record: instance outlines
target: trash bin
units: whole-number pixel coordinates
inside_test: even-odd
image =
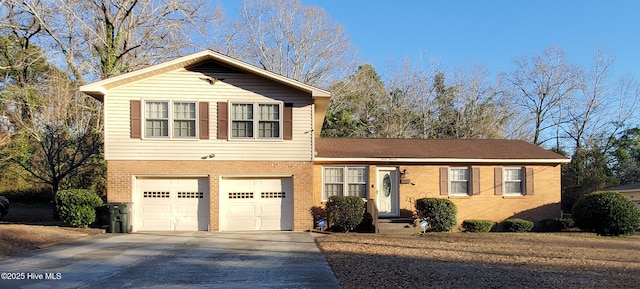
[[[129,233],[129,226],[130,228],[129,219],[129,213],[131,209],[131,203],[108,203],[107,206],[109,210],[109,220],[110,218],[109,227],[109,233]]]

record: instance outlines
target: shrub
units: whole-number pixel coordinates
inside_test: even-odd
[[[494,224],[494,222],[489,220],[464,220],[462,223],[462,227],[465,232],[489,232],[492,228]]]
[[[571,228],[575,226],[574,220],[570,218],[555,218],[551,219],[546,219],[542,221],[543,230],[549,232],[558,232]]]
[[[44,187],[38,187],[40,188],[17,189],[2,191],[1,194],[7,198],[11,200],[12,203],[51,203],[53,200],[53,196],[50,188]]]
[[[503,220],[502,226],[503,226],[502,230],[506,232],[528,232],[532,230],[535,224],[531,221],[526,220],[518,218],[511,218],[513,219],[508,219],[504,221]]]
[[[103,205],[103,202],[95,192],[87,190],[77,189],[59,191],[55,196],[55,200],[56,208],[62,221],[74,227],[86,227],[95,221],[96,213],[95,208]]]
[[[331,196],[326,204],[326,210],[328,218],[330,224],[333,224],[335,230],[346,232],[351,231],[359,224],[362,222],[365,212],[365,204],[362,198],[355,196]]]
[[[614,236],[623,235],[632,235],[640,226],[640,213],[635,205],[621,194],[617,192],[595,192],[583,196],[576,202],[572,210],[572,217],[575,221],[575,225],[582,230],[595,232],[600,235],[610,235]]]
[[[457,209],[454,203],[448,199],[438,198],[424,198],[416,200],[416,212],[419,219],[425,220],[429,223],[430,227],[429,231],[438,232],[446,232],[451,230],[456,225]]]

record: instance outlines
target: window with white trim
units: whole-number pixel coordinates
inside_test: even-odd
[[[504,190],[503,195],[523,195],[523,179],[522,168],[518,167],[516,168],[504,168],[503,171]]]
[[[279,139],[281,136],[282,123],[281,110],[281,103],[233,103],[231,106],[231,137],[239,139]]]
[[[330,196],[358,196],[362,198],[366,198],[367,179],[366,168],[364,167],[325,167],[323,171],[323,200],[327,200]]]
[[[232,120],[232,137],[237,138],[253,138],[253,104],[233,104],[231,116]]]
[[[450,188],[449,191],[449,195],[469,195],[469,181],[470,171],[468,167],[456,167],[450,168],[449,175],[449,184]]]
[[[145,131],[144,136],[147,138],[196,138],[196,127],[197,121],[196,102],[191,102],[153,101],[146,101],[144,113],[145,121]]]

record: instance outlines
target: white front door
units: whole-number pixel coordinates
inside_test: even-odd
[[[377,186],[376,203],[378,210],[378,215],[382,217],[388,217],[399,216],[398,201],[398,185],[397,168],[378,168],[377,175]]]

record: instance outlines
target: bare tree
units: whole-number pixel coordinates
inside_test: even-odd
[[[51,186],[54,193],[59,189],[62,182],[80,168],[95,165],[90,161],[100,152],[102,144],[102,130],[101,115],[95,100],[80,95],[74,84],[65,73],[52,69],[48,77],[37,87],[32,86],[26,87],[11,86],[6,89],[4,102],[11,106],[12,99],[21,94],[36,94],[40,96],[30,98],[30,105],[21,109],[28,109],[32,119],[28,121],[21,117],[21,112],[14,109],[6,109],[7,117],[14,127],[18,128],[10,145],[12,151],[18,152],[11,156],[11,161],[19,166],[38,180]]]
[[[454,115],[458,118],[454,122],[455,128],[455,138],[470,139],[503,138],[506,136],[508,124],[512,121],[513,114],[509,106],[509,100],[505,98],[500,88],[501,86],[499,82],[493,84],[489,83],[489,74],[486,68],[478,66],[473,69],[470,73],[457,73],[455,83],[457,89],[454,97],[458,113]]]
[[[436,73],[442,69],[437,62],[431,61],[427,62],[419,61],[417,64],[404,58],[397,67],[390,64],[388,85],[389,89],[395,93],[400,94],[404,99],[403,101],[406,105],[406,115],[411,116],[401,121],[404,127],[409,126],[406,133],[407,137],[426,138],[433,138],[432,132],[434,125],[434,118],[437,113],[435,104],[436,92],[436,87],[434,83]]]
[[[342,26],[332,21],[327,12],[318,7],[305,6],[298,0],[279,1],[275,0],[246,0],[240,5],[238,10],[240,17],[238,21],[234,21],[226,25],[232,29],[227,30],[227,36],[224,42],[214,45],[218,49],[265,69],[311,85],[326,87],[333,81],[339,79],[355,68],[355,51],[346,32]]]
[[[39,32],[37,43],[52,54],[51,59],[54,64],[69,71],[73,78],[82,83],[86,79],[105,78],[141,68],[179,56],[193,49],[197,43],[191,35],[207,32],[209,20],[219,16],[219,11],[213,11],[210,16],[201,2],[186,0],[124,0],[120,1],[106,0],[66,0],[47,1],[37,0],[7,0],[4,9],[8,16],[20,15],[25,23],[31,23],[31,27]],[[16,29],[14,17],[5,20],[2,26]]]
[[[516,69],[510,75],[508,80],[512,86],[514,98],[531,120],[534,132],[532,142],[536,144],[542,144],[555,137],[547,131],[555,129],[564,121],[561,114],[563,102],[571,98],[579,87],[581,71],[579,67],[566,62],[564,51],[556,47],[550,47],[540,54],[529,57],[520,57],[515,60]]]
[[[189,0],[66,0],[6,0],[0,2],[0,43],[2,50],[0,57],[0,72],[2,76],[0,105],[3,129],[0,133],[1,140],[10,140],[2,154],[13,153],[7,158],[41,182],[48,183],[55,191],[67,180],[80,172],[90,174],[94,166],[99,165],[102,142],[101,108],[99,102],[78,93],[76,87],[86,81],[109,77],[134,70],[185,54],[198,45],[191,36],[200,33],[215,33],[208,21],[219,16],[219,10],[207,11],[202,3]]]
[[[607,102],[613,102],[614,100],[609,87],[609,73],[614,59],[606,55],[601,51],[596,51],[593,68],[589,72],[585,73],[583,81],[579,91],[574,98],[570,99],[566,102],[566,115],[567,123],[561,127],[573,143],[573,147],[577,150],[590,143],[595,137],[599,136],[608,121],[610,116],[606,115],[607,111]]]

